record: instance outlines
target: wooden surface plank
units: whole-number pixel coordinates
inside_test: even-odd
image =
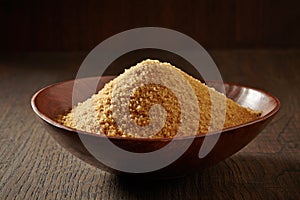
[[[148,181],[118,177],[92,167],[78,159],[59,146],[47,133],[35,116],[30,106],[30,97],[39,89],[49,84],[73,78],[86,53],[50,53],[4,54],[0,55],[0,83],[1,87],[0,106],[0,199],[201,199],[300,199],[299,189],[300,185],[300,95],[299,91],[300,79],[300,50],[224,50],[211,52],[225,80],[260,88],[270,92],[281,100],[282,106],[277,116],[261,133],[256,139],[238,153],[215,166],[193,175],[179,179],[163,181]]]

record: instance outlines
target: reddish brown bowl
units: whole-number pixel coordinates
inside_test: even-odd
[[[264,91],[229,83],[225,84],[226,95],[230,98],[242,105],[253,109],[262,111],[262,116],[257,120],[244,124],[223,130],[217,142],[214,147],[206,157],[200,159],[198,155],[201,146],[204,140],[204,136],[188,137],[179,138],[174,141],[179,147],[186,142],[192,142],[188,149],[174,162],[166,167],[152,172],[140,174],[131,174],[116,170],[106,166],[95,158],[86,148],[80,138],[79,134],[95,142],[103,142],[105,136],[101,136],[77,131],[59,124],[56,119],[58,115],[65,114],[72,106],[72,93],[74,81],[72,80],[51,85],[40,90],[32,97],[31,104],[34,111],[39,117],[49,132],[57,142],[67,150],[84,161],[94,166],[107,171],[118,174],[125,174],[156,177],[178,177],[194,171],[198,171],[202,169],[215,164],[223,160],[237,152],[245,146],[256,137],[261,130],[268,124],[278,111],[280,106],[279,100],[272,95]],[[170,139],[118,138],[110,138],[115,145],[132,152],[147,152],[157,150],[170,142]],[[83,101],[96,92],[91,89],[97,78],[88,78],[80,79],[81,90],[77,94],[77,101]],[[101,89],[105,83],[112,79],[112,76],[103,76],[98,84],[97,90]],[[214,132],[205,137],[215,137]]]

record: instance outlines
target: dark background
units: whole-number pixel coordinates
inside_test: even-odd
[[[38,1],[34,0],[23,1],[11,0],[0,0],[0,51],[12,52],[19,51],[89,51],[105,39],[117,33],[133,28],[148,26],[164,27],[174,29],[190,36],[196,40],[207,49],[248,48],[299,48],[300,44],[300,0],[223,0],[173,1],[169,0],[157,1],[146,0],[122,1],[113,0],[109,1],[49,0]]]

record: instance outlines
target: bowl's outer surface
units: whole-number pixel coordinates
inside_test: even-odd
[[[278,111],[280,106],[279,100],[275,97],[263,91],[233,84],[225,84],[226,96],[227,96],[242,105],[253,109],[262,111],[262,115],[258,120],[227,129],[223,130],[216,144],[210,153],[205,157],[200,159],[198,156],[200,148],[204,140],[204,136],[178,138],[175,141],[179,149],[182,143],[193,140],[191,145],[181,157],[167,167],[150,173],[136,174],[140,176],[161,177],[176,177],[211,166],[225,159],[240,150],[256,137],[261,130],[268,124]],[[34,95],[31,102],[33,109],[42,120],[48,131],[59,144],[76,156],[86,162],[94,166],[107,171],[118,174],[127,174],[127,173],[113,169],[104,165],[93,156],[86,148],[80,138],[79,134],[92,140],[99,142],[100,146],[104,138],[98,135],[80,132],[57,123],[57,116],[68,112],[72,106],[72,94],[74,81],[68,81],[55,84],[42,89]],[[156,150],[167,144],[171,140],[165,139],[145,139],[123,138],[109,138],[112,142],[121,148],[134,152],[148,152]],[[85,78],[77,80],[80,88],[73,98],[75,104],[88,98],[98,90],[102,88],[104,84],[115,77],[112,76],[104,76],[99,82],[99,78]],[[214,134],[209,134],[205,137],[214,137]],[[97,88],[92,89],[96,82]]]

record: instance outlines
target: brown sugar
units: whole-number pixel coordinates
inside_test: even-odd
[[[256,119],[260,116],[260,112],[245,108],[236,103],[224,95],[209,87],[177,68],[168,63],[163,63],[157,60],[152,60],[148,59],[132,67],[105,85],[99,92],[75,107],[66,115],[61,118],[60,122],[65,125],[76,129],[98,134],[104,134],[108,136],[137,137],[161,137],[159,138],[173,137],[177,134],[184,136],[190,135],[195,129],[197,134],[205,134],[209,132],[226,128],[242,124]]]

